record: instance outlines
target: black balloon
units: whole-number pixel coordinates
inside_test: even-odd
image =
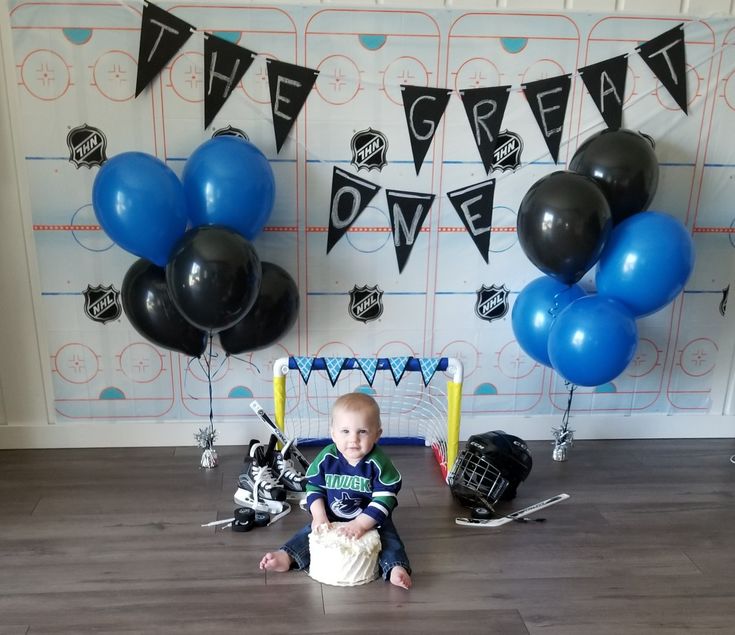
[[[198,358],[205,351],[207,340],[206,333],[190,324],[177,310],[169,294],[164,269],[143,258],[132,264],[122,281],[121,298],[124,311],[135,330],[154,344]]]
[[[235,231],[220,226],[209,226],[190,229],[174,248],[171,258],[166,267],[166,277],[170,294],[176,307],[187,320],[197,327],[213,333],[231,327],[251,309],[258,295],[261,282],[261,263],[251,243]]]
[[[297,285],[289,274],[278,265],[262,261],[262,279],[259,296],[250,311],[232,327],[219,333],[221,346],[227,353],[235,354],[262,349],[278,341],[294,324],[298,316],[300,301]]]
[[[544,273],[566,284],[572,284],[578,281],[598,260],[612,228],[611,216],[608,204],[600,189],[592,179],[572,172],[557,171],[540,179],[529,188],[520,205],[517,218],[517,230],[519,242],[528,259]]]
[[[615,226],[629,216],[647,209],[653,198],[658,184],[659,168],[652,141],[647,137],[633,131],[625,129],[614,130],[606,129],[585,140],[575,153],[569,165],[570,170],[595,179],[608,201]]]

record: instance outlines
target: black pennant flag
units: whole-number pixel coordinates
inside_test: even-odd
[[[403,270],[420,231],[423,223],[435,198],[434,194],[429,194],[392,190],[386,190],[386,194],[396,254],[398,263],[399,273]]]
[[[627,55],[621,55],[578,69],[583,81],[589,93],[608,127],[613,130],[621,129],[623,104],[627,70]]]
[[[204,127],[208,127],[240,81],[258,54],[245,48],[208,33],[205,36],[204,51],[205,77],[205,93],[204,102],[205,120]]]
[[[334,166],[333,171],[328,233],[327,254],[353,224],[381,187],[338,168]]]
[[[498,87],[485,87],[462,90],[460,94],[473,134],[474,139],[481,157],[487,175],[492,170],[493,156],[507,103],[511,86],[500,86]]]
[[[491,179],[477,184],[447,193],[448,197],[484,260],[487,264],[491,232],[495,180]]]
[[[279,152],[306,100],[317,78],[319,71],[272,59],[266,59],[273,121],[277,152]]]
[[[530,82],[521,86],[540,129],[553,160],[557,163],[571,82],[571,75],[567,74]]]
[[[151,3],[146,3],[143,8],[141,26],[135,96],[137,97],[178,51],[191,36],[194,27],[186,22]]]
[[[687,114],[687,93],[685,47],[682,23],[672,29],[640,45],[636,49],[644,61],[668,91],[685,114]]]
[[[424,159],[449,100],[452,91],[447,89],[401,85],[403,103],[413,156],[416,173],[418,175]]]

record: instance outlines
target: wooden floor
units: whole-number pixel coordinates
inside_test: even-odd
[[[501,510],[508,512],[564,491],[572,498],[537,514],[545,523],[512,523],[496,529],[466,528],[453,524],[462,509],[453,502],[429,451],[423,448],[388,447],[405,480],[395,518],[414,567],[414,588],[408,592],[379,581],[358,588],[344,589],[320,585],[303,573],[265,574],[257,569],[262,553],[278,546],[308,519],[298,508],[272,526],[243,534],[199,526],[209,521],[232,516],[235,479],[241,468],[243,447],[221,447],[219,468],[200,470],[198,448],[0,451],[0,635],[32,633],[412,633],[471,633],[589,635],[640,633],[735,633],[735,466],[728,460],[735,451],[734,440],[578,441],[565,464],[552,462],[549,442],[530,443],[536,465],[515,501]]]

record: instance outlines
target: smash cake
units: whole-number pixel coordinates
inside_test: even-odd
[[[370,582],[379,576],[378,557],[381,547],[381,541],[376,529],[369,530],[359,539],[351,538],[338,532],[339,524],[335,523],[331,527],[324,525],[309,534],[310,563],[309,574],[312,579],[325,584],[337,586],[355,586]]]

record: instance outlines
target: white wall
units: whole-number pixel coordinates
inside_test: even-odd
[[[191,445],[193,433],[202,422],[166,424],[55,424],[53,417],[50,362],[42,332],[36,321],[39,294],[38,274],[31,230],[30,211],[24,199],[22,177],[19,173],[12,121],[17,121],[17,110],[8,16],[4,13],[0,18],[1,55],[0,84],[7,87],[0,97],[0,290],[0,448],[21,447],[78,447],[128,445]],[[706,16],[714,14],[735,14],[735,0],[511,0],[404,0],[400,2],[355,0],[332,3],[305,0],[302,4],[403,6],[417,8],[459,8],[613,12],[630,12],[666,15],[687,14]],[[584,420],[571,420],[579,438],[701,436],[732,436],[734,419],[730,415],[686,416],[673,417],[650,415],[627,417],[598,416]],[[514,419],[512,426],[514,432],[526,438],[550,438],[550,429],[559,423],[558,416]],[[218,424],[220,444],[245,443],[253,432],[237,421]],[[487,421],[464,421],[462,437],[487,428]],[[732,394],[726,403],[732,404]]]

